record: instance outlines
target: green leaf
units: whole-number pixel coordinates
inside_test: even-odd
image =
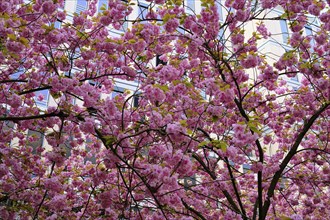
[[[100,8],[101,11],[105,11],[107,8],[106,9],[106,4],[103,3],[101,7]]]
[[[215,115],[213,115],[212,118],[212,122],[217,122],[219,119],[219,117]]]
[[[280,219],[283,220],[292,220],[292,218],[285,216],[281,216]]]
[[[187,121],[185,120],[180,120],[180,125],[184,126],[185,128],[187,125]]]
[[[160,89],[165,92],[169,91],[169,89],[167,85],[165,85],[155,84],[154,86]]]
[[[193,86],[191,82],[186,82],[184,83],[187,88],[192,88]]]
[[[229,89],[230,89],[230,85],[228,84],[223,87],[220,87],[221,92],[222,91],[225,91]]]
[[[211,142],[209,140],[206,140],[201,142],[198,144],[199,149],[200,148],[209,144]]]
[[[7,37],[11,40],[16,41],[16,35],[14,34],[7,34]]]
[[[106,141],[106,145],[109,146],[114,144],[116,140],[116,138],[112,135],[106,135],[108,136],[104,136],[104,137]]]
[[[257,121],[251,120],[247,122],[247,124],[250,130],[260,135],[261,133],[261,132],[258,127],[259,126],[259,122]]]
[[[216,140],[212,140],[212,142],[213,146],[217,149],[220,149],[224,152],[226,152],[227,148],[228,147],[226,142],[224,141]]]
[[[253,126],[249,126],[250,129],[254,132],[258,134],[259,132],[260,134],[260,132],[257,127]]]
[[[172,16],[168,13],[164,15],[163,18],[163,22],[166,23],[171,17]]]
[[[25,46],[27,47],[29,42],[28,39],[27,39],[24,37],[20,37],[19,41]]]

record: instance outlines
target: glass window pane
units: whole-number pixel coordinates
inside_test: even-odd
[[[145,22],[147,22],[143,20],[145,20],[148,13],[148,5],[144,4],[139,4],[138,9],[138,16],[139,20],[144,21],[141,23]]]
[[[40,107],[46,108],[48,104],[49,92],[49,90],[43,90],[35,92],[35,100],[36,104]]]
[[[79,13],[87,9],[88,4],[87,0],[77,0],[76,11],[76,13],[81,14]]]
[[[315,43],[314,39],[313,38],[313,31],[311,26],[310,25],[306,25],[308,26],[305,26],[305,32],[306,36],[312,37],[311,38],[310,44],[312,48],[314,47]]]
[[[61,27],[62,23],[63,22],[57,21],[54,23],[54,27],[57,29],[59,29]]]
[[[115,87],[112,93],[111,94],[112,99],[113,98],[120,94],[123,94],[124,93],[124,89],[116,86]]]
[[[280,20],[280,23],[282,34],[283,43],[288,43],[289,34],[288,29],[287,22],[284,20]]]
[[[37,154],[37,148],[42,147],[43,143],[44,134],[40,132],[31,130],[28,130],[27,139],[28,141],[27,146],[29,146],[33,148],[32,154]]]
[[[223,21],[223,16],[222,7],[220,3],[221,2],[216,2],[217,10],[217,11],[219,15],[219,20],[222,21]]]

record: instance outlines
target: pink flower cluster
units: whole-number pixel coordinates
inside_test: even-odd
[[[257,67],[260,63],[261,61],[259,57],[255,55],[248,55],[246,58],[241,61],[242,68],[243,67],[247,69]]]

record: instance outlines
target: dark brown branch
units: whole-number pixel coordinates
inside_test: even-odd
[[[23,91],[17,94],[22,95],[30,93],[44,90],[50,89],[53,87],[51,86],[44,86],[46,87],[42,87],[28,90]]]
[[[62,118],[64,117],[68,117],[68,115],[61,111],[57,112],[55,112],[44,114],[37,115],[25,116],[8,116],[0,117],[0,121],[14,121],[14,122],[26,120],[38,119],[42,118],[53,117],[58,117]]]
[[[227,168],[229,172],[230,177],[234,190],[236,197],[240,207],[243,219],[246,220],[247,218],[245,210],[243,206],[243,204],[241,200],[241,196],[240,196],[236,185],[235,178],[233,175],[229,162],[227,157],[225,157],[225,162],[227,166]]]
[[[38,206],[33,218],[33,220],[36,220],[38,217],[39,212],[41,207],[44,202],[45,198],[46,199],[48,192],[47,188],[45,191],[42,199]],[[51,178],[52,175],[54,170],[55,164],[55,162],[53,162],[51,167],[51,171],[48,177],[49,178]]]
[[[217,179],[215,173],[211,171],[197,154],[193,153],[192,156],[192,157],[198,161],[203,168],[205,172],[207,172],[213,180],[215,180]],[[240,210],[229,193],[225,190],[222,190],[222,191],[230,205],[231,205],[233,209],[236,213],[241,214]]]
[[[16,83],[25,82],[29,82],[27,80],[19,79],[12,79],[8,80],[4,80],[0,81],[0,84],[5,83],[15,83],[18,82]]]
[[[83,212],[80,218],[78,219],[81,220],[84,216],[90,201],[92,195],[95,189],[96,188],[92,186],[91,185],[92,189],[90,193],[87,201]]]
[[[287,166],[293,157],[296,153],[299,146],[301,142],[317,118],[329,107],[330,103],[326,103],[321,106],[310,118],[307,122],[305,122],[301,132],[300,132],[290,150],[283,160],[279,167],[281,168],[275,173],[275,174],[270,184],[270,186],[267,192],[267,196],[264,204],[262,209],[262,213],[260,213],[260,220],[264,220],[266,217],[266,215],[270,206],[270,201],[273,196],[274,196],[274,192],[277,184],[284,170]]]
[[[205,220],[206,220],[201,213],[197,211],[193,208],[191,207],[181,198],[182,203],[185,207],[185,208],[193,213],[199,217],[200,219]]]
[[[113,144],[114,143],[109,144],[107,140],[103,134],[96,128],[95,127],[95,132],[97,136],[102,142],[107,149],[111,150],[114,155],[132,170],[138,177],[143,183],[149,191],[150,191],[151,195],[159,208],[165,219],[167,220],[168,218],[165,213],[163,209],[163,207],[160,202],[154,194],[155,188],[151,187],[143,176],[133,167],[129,164],[127,160],[118,155],[117,151],[114,149]],[[126,139],[124,138],[119,141]],[[119,144],[116,145],[119,146]],[[135,136],[137,136],[136,134]]]
[[[262,214],[263,197],[262,178],[262,171],[258,171],[257,175],[258,183],[258,199],[257,199],[259,211],[260,217]],[[244,109],[241,102],[236,98],[234,100],[238,108],[240,113],[246,120],[247,121],[249,121],[249,118]],[[258,139],[255,142],[256,145],[258,149],[259,157],[259,162],[263,163],[264,161],[264,153],[261,145]],[[254,134],[254,130],[253,132],[250,128],[250,132],[253,134]]]

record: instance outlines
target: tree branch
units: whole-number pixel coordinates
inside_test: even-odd
[[[275,173],[275,174],[270,184],[270,186],[267,192],[267,196],[265,200],[260,218],[260,220],[264,220],[266,217],[266,215],[270,206],[270,199],[273,197],[276,186],[284,170],[287,166],[293,157],[296,153],[299,146],[304,137],[311,127],[317,118],[329,107],[330,103],[326,103],[321,106],[310,118],[307,122],[305,122],[302,130],[297,137],[295,141],[290,150],[283,160],[279,167],[281,168]]]

